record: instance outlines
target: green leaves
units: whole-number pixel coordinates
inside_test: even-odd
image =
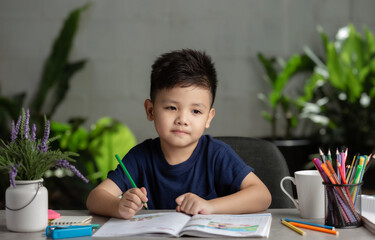
[[[30,104],[30,108],[34,115],[35,122],[40,123],[45,115],[49,118],[51,118],[57,108],[65,98],[66,94],[70,87],[70,82],[75,73],[84,68],[87,60],[80,60],[73,62],[69,62],[69,57],[73,44],[74,38],[78,30],[78,27],[81,15],[91,4],[89,3],[72,11],[71,11],[65,20],[54,42],[50,52],[44,64],[38,87],[34,95]],[[8,121],[16,119],[25,103],[26,93],[20,93],[10,97],[0,96],[0,138],[4,139],[8,137],[9,131]]]
[[[296,54],[289,58],[286,63],[279,59],[279,65],[276,65],[277,62],[275,57],[266,58],[263,54],[259,53],[258,58],[262,64],[266,73],[266,80],[270,83],[271,90],[268,96],[268,104],[271,110],[270,113],[262,112],[263,117],[271,123],[272,127],[272,138],[275,139],[276,135],[276,126],[279,113],[278,108],[281,108],[283,117],[287,123],[284,138],[290,138],[292,128],[296,127],[298,122],[297,117],[293,114],[296,112],[292,110],[293,106],[295,107],[294,99],[285,93],[285,89],[292,78],[295,75],[302,72],[308,72],[313,70],[314,64],[306,55],[298,55]],[[261,93],[259,96],[262,100],[266,100]]]
[[[134,136],[128,127],[111,118],[105,117],[100,119],[99,119],[91,133],[91,140],[89,145],[89,149],[91,153],[93,153],[96,166],[99,171],[101,180],[103,180],[107,177],[106,175],[110,170],[114,170],[118,164],[115,158],[115,153],[122,157],[133,147],[136,145],[136,140]]]
[[[129,128],[113,118],[107,117],[103,117],[94,124],[89,131],[81,126],[82,121],[79,120],[72,124],[55,122],[51,122],[51,129],[54,135],[60,135],[59,144],[59,148],[71,151],[78,151],[82,157],[80,160],[83,164],[89,179],[95,183],[96,181],[105,179],[108,172],[115,169],[117,162],[115,158],[115,153],[122,157],[137,143],[133,134]]]
[[[278,74],[276,78],[273,82],[274,83],[273,88],[270,95],[270,101],[272,108],[276,107],[277,103],[283,98],[284,101],[289,101],[287,97],[283,95],[283,91],[286,85],[293,75],[300,72],[312,70],[313,64],[311,60],[305,55],[293,55],[287,62],[282,71]]]
[[[51,52],[44,65],[43,72],[39,83],[39,87],[32,101],[31,106],[32,111],[36,112],[40,112],[42,108],[47,107],[48,117],[53,113],[56,107],[63,99],[67,90],[69,89],[69,81],[73,74],[79,70],[82,69],[85,64],[86,60],[82,60],[72,64],[67,61],[73,44],[74,37],[78,29],[78,25],[82,12],[86,10],[91,4],[87,4],[82,7],[76,9],[72,11],[64,22],[63,26],[58,36],[54,42]],[[50,105],[45,101],[47,94],[55,86],[56,97]]]
[[[78,29],[78,24],[80,19],[81,13],[89,7],[89,3],[72,11],[64,22],[62,29],[53,44],[52,50],[45,63],[39,86],[31,104],[31,109],[35,112],[40,112],[46,103],[45,100],[50,89],[56,86],[57,95],[52,104],[48,106],[48,110],[49,114],[47,116],[54,112],[54,108],[62,101],[69,86],[69,80],[72,75],[83,67],[86,61],[80,61],[80,66],[68,63],[68,59],[73,43],[74,37]]]
[[[325,50],[325,58],[319,58],[308,48],[305,49],[306,54],[317,64],[314,73],[305,87],[305,94],[300,100],[301,102],[305,101],[309,104],[315,104],[320,107],[320,112],[315,114],[329,119],[329,122],[325,125],[331,144],[335,143],[356,146],[367,146],[375,144],[371,137],[375,132],[375,113],[375,46],[375,42],[373,34],[365,27],[363,36],[350,24],[338,30],[335,40],[330,40],[320,27],[319,30]],[[324,104],[319,104],[319,102],[324,102]]]

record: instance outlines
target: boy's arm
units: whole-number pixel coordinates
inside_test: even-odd
[[[127,190],[123,195],[121,189],[110,179],[106,179],[95,188],[91,191],[86,202],[86,207],[92,212],[101,215],[109,216],[128,219],[135,215],[143,206],[143,202],[148,202],[146,189],[144,187],[140,188],[132,188]],[[122,195],[121,198],[118,197]]]
[[[181,211],[190,214],[230,214],[251,213],[265,210],[271,205],[271,195],[268,189],[260,179],[251,171],[244,179],[241,184],[239,191],[230,195],[210,200],[205,200],[192,193],[183,194],[176,199],[177,205],[177,211]]]
[[[120,199],[119,197],[122,193],[121,189],[110,179],[106,179],[92,190],[89,195],[86,202],[87,209],[96,214],[121,218],[118,209]]]
[[[250,213],[262,211],[266,210],[270,206],[272,199],[271,195],[268,189],[260,179],[251,171],[244,179],[241,184],[239,191],[230,195],[210,200],[209,201],[215,213],[225,213],[229,214]]]

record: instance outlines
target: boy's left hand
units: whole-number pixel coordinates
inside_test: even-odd
[[[191,193],[186,193],[176,198],[176,201],[177,205],[176,210],[179,212],[183,212],[187,214],[193,215],[200,214],[211,214],[213,210],[211,205],[208,200],[203,199],[195,194]]]

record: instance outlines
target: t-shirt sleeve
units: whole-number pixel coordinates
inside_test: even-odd
[[[120,188],[122,192],[124,192],[133,187],[130,182],[122,168],[120,164],[119,163],[115,169],[108,172],[107,178],[111,179]],[[137,151],[133,148],[128,152],[122,160],[123,163],[130,174],[132,178],[135,182],[138,182],[138,176],[137,165],[136,167],[137,162],[135,161],[134,152]]]
[[[246,164],[232,148],[227,145],[219,150],[216,154],[215,172],[219,174],[215,174],[215,187],[218,195],[223,196],[237,192],[240,188],[241,184],[244,179],[250,172],[254,171],[254,169]]]

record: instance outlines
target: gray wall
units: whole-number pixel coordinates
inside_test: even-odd
[[[74,77],[68,96],[55,115],[54,120],[65,121],[74,116],[87,117],[87,128],[100,117],[105,116],[115,117],[130,127],[139,141],[156,136],[152,123],[146,120],[142,102],[148,97],[150,67],[155,58],[162,53],[176,49],[189,48],[204,50],[211,55],[216,64],[219,82],[216,105],[216,114],[210,129],[206,132],[215,135],[264,136],[271,132],[268,123],[263,120],[260,113],[264,106],[257,97],[258,92],[267,92],[268,85],[262,78],[263,70],[256,57],[257,52],[286,57],[294,53],[302,52],[302,47],[307,44],[315,51],[321,52],[321,42],[315,28],[319,23],[332,38],[338,29],[352,21],[358,30],[362,30],[364,25],[375,31],[374,9],[375,2],[371,0],[236,0],[112,0],[101,1],[97,0],[83,16],[72,54],[71,59],[89,58],[89,62],[83,71]],[[87,2],[86,0],[21,0],[0,0],[0,72],[1,94],[8,96],[25,90],[28,94],[28,101],[33,94],[40,77],[42,66],[63,20],[70,10]]]

